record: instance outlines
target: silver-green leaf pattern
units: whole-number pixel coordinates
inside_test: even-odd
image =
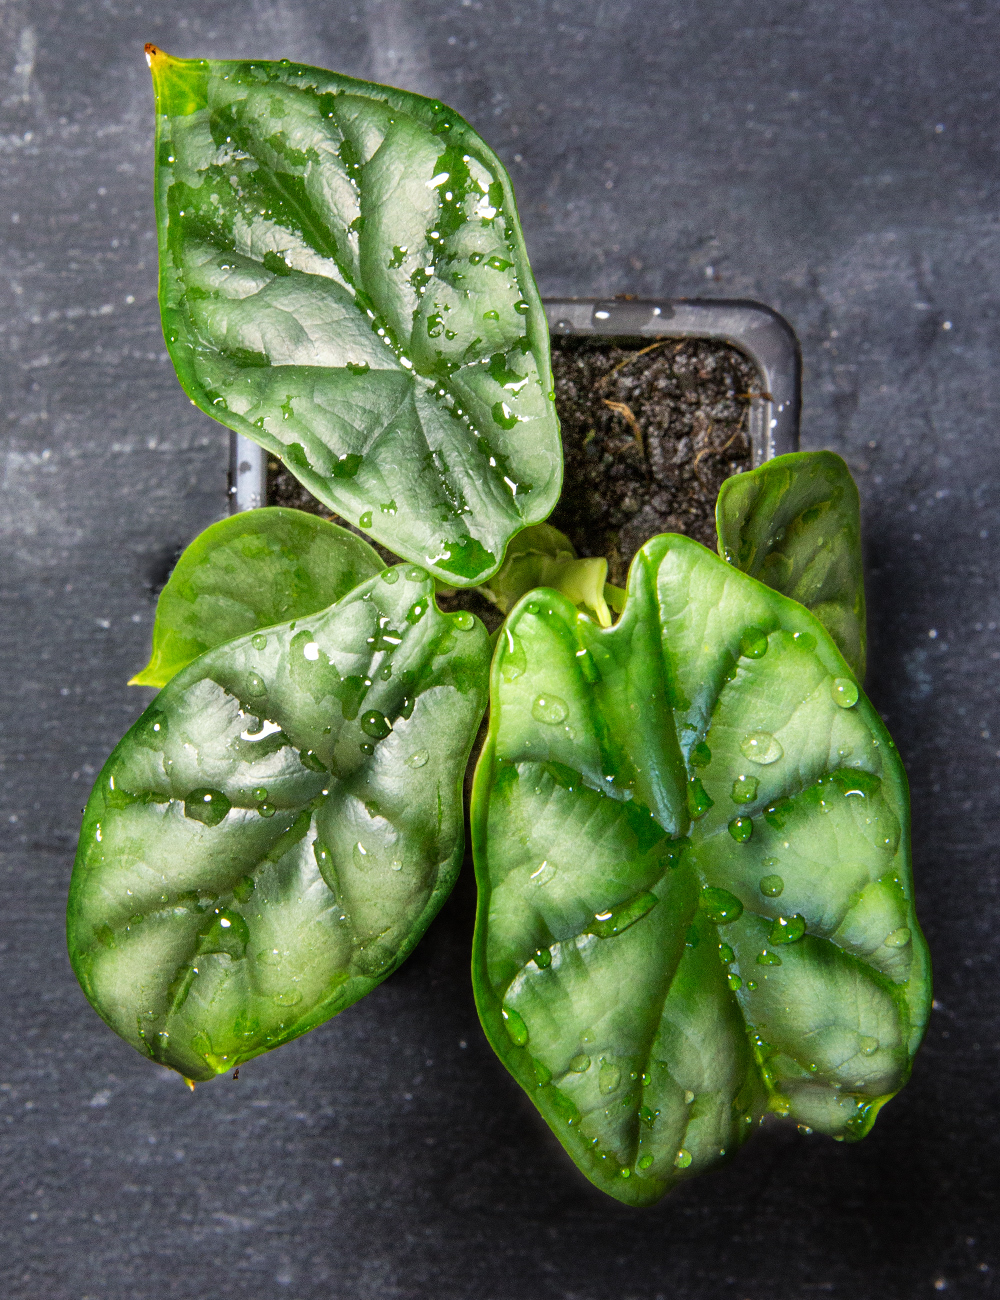
[[[633,562],[624,612],[617,626],[604,630],[557,592],[540,588],[519,603],[502,632],[492,670],[490,731],[474,780],[472,827],[480,898],[474,954],[476,1000],[489,1039],[584,1173],[609,1194],[631,1204],[650,1204],[676,1183],[730,1156],[769,1110],[841,1139],[864,1136],[880,1108],[905,1082],[926,1021],[930,990],[927,951],[913,910],[906,781],[894,744],[823,625],[807,611],[686,538],[666,534],[647,543]]]
[[[141,1052],[195,1080],[209,1078],[320,1024],[371,990],[405,959],[451,890],[463,850],[462,778],[485,703],[489,647],[485,628],[467,612],[444,617],[433,602],[433,581],[421,567],[397,566],[363,584],[330,609],[231,641],[202,655],[173,678],[111,754],[88,802],[71,886],[68,921],[70,960],[88,998],[109,1025]]]
[[[186,392],[202,409],[279,456],[319,499],[393,550],[458,586],[482,581],[498,568],[511,535],[548,515],[559,494],[562,463],[544,314],[528,263],[509,179],[496,156],[461,118],[439,102],[294,63],[176,60],[149,46],[157,100],[156,191],[161,260],[160,295],[167,346]]]

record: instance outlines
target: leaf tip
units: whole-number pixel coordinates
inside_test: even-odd
[[[196,1085],[194,1080],[185,1076],[183,1076],[185,1083],[192,1092],[194,1092]]]
[[[161,688],[167,683],[151,664],[144,668],[127,681],[128,686],[143,686],[157,688]]]

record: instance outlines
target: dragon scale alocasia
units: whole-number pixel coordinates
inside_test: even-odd
[[[480,588],[508,616],[492,662],[490,728],[474,782],[471,832],[480,894],[472,965],[476,1000],[488,1038],[587,1177],[618,1200],[641,1206],[735,1151],[768,1111],[844,1140],[862,1137],[908,1074],[929,1010],[929,958],[912,906],[906,780],[893,743],[858,685],[866,653],[858,494],[845,464],[830,452],[786,456],[724,483],[716,510],[721,558],[676,534],[653,538],[635,558],[626,593],[606,584],[607,560],[583,557],[547,523],[563,475],[545,319],[528,263],[509,181],[496,156],[456,114],[436,101],[292,63],[177,60],[147,46],[157,99],[156,184],[164,335],[183,386],[200,408],[265,446],[327,505],[413,563],[387,569],[364,540],[302,512],[268,508],[211,525],[184,553],[159,599],[151,662],[133,681],[164,688],[109,757],[86,809],[67,913],[71,962],[92,1005],[125,1040],[192,1080],[209,1078],[312,1028],[366,994],[405,959],[448,894],[463,855],[462,777],[486,701],[490,649],[484,627],[467,610],[445,617],[434,603],[435,582]]]
[[[552,386],[546,320],[527,259],[509,179],[496,156],[460,117],[437,101],[294,63],[179,60],[147,46],[157,100],[156,192],[161,261],[160,298],[167,346],[185,390],[201,409],[277,454],[320,500],[393,550],[459,587],[484,580],[501,564],[507,541],[525,525],[545,519],[559,495],[562,465]]]
[[[554,590],[529,593],[508,618],[492,668],[490,732],[475,775],[472,826],[480,900],[474,951],[474,982],[481,1019],[492,1044],[584,1173],[609,1194],[634,1205],[653,1202],[674,1184],[732,1153],[768,1109],[840,1138],[863,1137],[880,1107],[905,1082],[929,1009],[927,953],[912,906],[906,780],[892,741],[819,620],[687,538],[666,534],[647,543],[633,562],[624,612],[617,625],[604,631]]]

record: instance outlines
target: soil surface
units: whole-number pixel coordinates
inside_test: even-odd
[[[652,536],[668,531],[687,534],[714,550],[716,546],[714,508],[722,481],[751,467],[751,447],[747,426],[751,392],[761,392],[761,380],[751,361],[730,346],[701,340],[584,339],[554,338],[552,344],[556,403],[562,427],[565,461],[565,487],[550,522],[569,536],[581,556],[607,556],[610,582],[623,586],[632,556]]]
[[[744,355],[728,345],[705,341],[555,338],[551,341],[556,403],[562,427],[565,461],[564,490],[550,522],[568,535],[581,556],[606,555],[611,583],[624,585],[630,559],[647,539],[664,531],[683,532],[715,550],[714,507],[722,480],[751,467],[751,449],[747,426],[750,394],[762,390],[758,371]],[[279,462],[271,460],[268,475],[268,503],[310,511],[338,523],[361,536],[367,535],[323,506]],[[486,600],[471,591],[438,600],[442,608],[467,608],[482,617],[492,631],[501,616]],[[395,555],[368,539],[389,564],[399,562]]]

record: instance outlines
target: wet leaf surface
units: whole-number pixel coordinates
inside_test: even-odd
[[[489,645],[484,627],[470,615],[442,616],[433,603],[433,582],[422,568],[402,566],[384,571],[328,610],[240,638],[207,652],[173,678],[113,751],[87,804],[70,894],[68,924],[70,959],[87,996],[108,1024],[140,1051],[194,1079],[206,1079],[305,1032],[356,1001],[396,968],[418,940],[452,888],[463,850],[462,777],[485,703]]]
[[[606,1192],[630,1204],[650,1204],[676,1183],[730,1156],[769,1110],[838,1138],[862,1138],[884,1102],[904,1084],[929,1011],[929,967],[912,902],[906,780],[894,744],[818,619],[687,538],[666,534],[647,543],[631,566],[627,607],[615,628],[601,630],[554,590],[533,591],[516,607],[503,631],[492,671],[490,733],[476,773],[472,825],[480,898],[473,965],[477,1004],[490,1041],[584,1173]]]
[[[843,459],[829,451],[791,453],[774,459],[751,471],[723,482],[715,509],[720,553],[738,568],[804,605],[824,624],[859,679],[864,679],[866,660],[865,602],[858,490]]]
[[[156,187],[161,261],[160,296],[166,342],[184,389],[200,408],[278,455],[319,500],[393,550],[458,586],[483,580],[498,566],[511,535],[548,515],[559,494],[562,460],[553,401],[546,321],[526,256],[509,179],[496,156],[459,116],[437,101],[285,61],[248,63],[174,59],[150,47],[157,102]]]
[[[274,507],[242,512],[208,527],[184,550],[159,597],[156,612],[151,660],[130,684],[160,687],[201,653],[238,637],[327,608],[384,567],[378,555],[362,540],[331,523],[305,512]]]

